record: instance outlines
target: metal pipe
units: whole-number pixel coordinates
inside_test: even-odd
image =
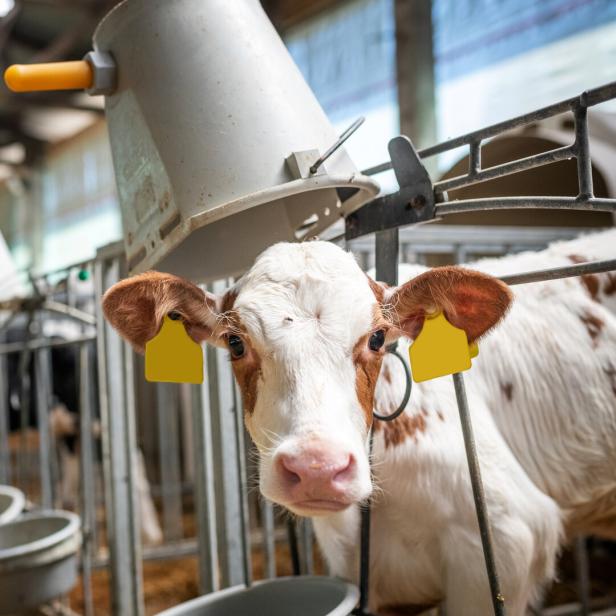
[[[567,160],[575,157],[575,148],[571,145],[565,146],[509,162],[482,169],[481,170],[480,144],[471,143],[468,174],[441,181],[434,183],[434,190],[441,194],[448,191],[490,180],[563,160]]]
[[[589,146],[589,142],[587,118],[587,107],[578,104],[574,109],[575,133],[575,146],[577,161],[577,165],[579,192],[578,198],[583,199],[592,199],[593,193],[592,167]]]
[[[203,594],[220,589],[218,578],[216,507],[214,488],[214,474],[212,454],[212,444],[209,379],[205,377],[203,382],[198,388],[198,392],[193,399],[193,403],[192,407],[195,462],[195,494],[196,500],[199,578],[199,589]],[[209,373],[209,354],[204,353],[204,370],[206,377]]]
[[[453,378],[463,435],[475,505],[486,566],[494,612],[495,616],[504,616],[505,612],[504,598],[501,593],[487,509],[479,464],[465,389],[462,373],[454,373]]]
[[[51,455],[51,441],[52,437],[49,418],[51,395],[51,359],[49,349],[39,349],[34,355],[36,391],[36,402],[37,420],[39,435],[39,468],[41,488],[41,503],[44,508],[50,509],[54,507]]]
[[[156,383],[156,407],[158,432],[160,476],[162,503],[163,530],[165,540],[175,541],[181,539],[183,534],[182,523],[181,477],[180,466],[179,438],[178,421],[179,398],[178,385],[170,383]]]
[[[92,382],[92,373],[90,360],[91,344],[80,346],[79,363],[79,406],[80,428],[80,475],[82,532],[81,567],[84,608],[85,616],[93,616],[94,610],[91,575],[93,555],[96,551],[93,530],[96,524],[96,506],[95,499],[92,422],[93,399]]]
[[[580,602],[581,608],[579,612],[580,616],[588,616],[591,614],[590,597],[590,574],[588,558],[586,538],[583,536],[577,536],[575,542],[574,547],[576,566],[576,571],[578,598]]]
[[[505,275],[498,278],[509,285],[521,284],[546,281],[564,278],[611,271],[616,269],[616,259],[595,261],[579,264],[539,270],[517,274]]]
[[[264,498],[260,498],[260,503],[262,523],[262,538],[265,555],[265,578],[274,578],[276,574],[275,541],[274,532],[274,515],[273,504]]]
[[[287,519],[287,529],[289,546],[292,565],[292,571],[294,576],[299,576],[301,572],[299,553],[296,524],[294,519],[290,515]]]
[[[482,211],[500,209],[556,209],[575,210],[616,212],[616,200],[612,199],[593,198],[589,199],[579,199],[575,197],[500,197],[496,198],[488,198],[460,200],[437,204],[436,209],[436,216],[473,211]]]
[[[67,340],[37,339],[25,342],[8,343],[0,345],[0,355],[15,353],[26,351],[33,351],[41,349],[67,347],[65,346],[77,345],[90,342],[96,339],[96,335],[85,335],[73,339]]]
[[[244,580],[244,584],[248,586],[252,584],[252,567],[249,530],[249,515],[247,495],[248,491],[247,474],[245,454],[244,421],[244,414],[241,396],[237,383],[234,379],[234,392],[235,434],[236,458],[238,478],[239,518],[241,532],[242,554],[242,560]]]
[[[0,354],[0,484],[11,484],[11,461],[9,441],[9,410],[7,402],[9,398],[8,385],[8,379],[6,358]]]
[[[590,107],[616,97],[616,82],[612,82],[593,89],[587,90],[579,96],[573,97],[525,114],[485,127],[445,141],[430,147],[419,150],[418,153],[421,158],[426,158],[432,156],[476,142],[480,142],[484,140],[519,127],[545,119],[565,112],[574,110],[579,107]],[[374,175],[388,170],[392,168],[391,160],[384,163],[362,170],[363,175]]]

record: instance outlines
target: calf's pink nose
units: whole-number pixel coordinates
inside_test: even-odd
[[[298,486],[305,490],[311,487],[333,490],[338,486],[342,488],[344,483],[352,477],[355,465],[354,457],[350,453],[337,450],[326,443],[317,442],[303,448],[296,454],[287,454],[283,453],[278,456],[278,466],[281,477],[288,487]]]

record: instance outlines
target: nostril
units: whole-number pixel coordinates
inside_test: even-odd
[[[343,482],[349,479],[354,475],[356,463],[353,455],[349,454],[346,464],[340,465],[342,466],[336,473],[333,478],[333,482]]]
[[[291,484],[297,484],[301,482],[301,476],[291,468],[292,464],[291,460],[284,456],[280,456],[278,464],[282,478],[286,481]]]

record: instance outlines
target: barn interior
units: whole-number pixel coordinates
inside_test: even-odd
[[[182,607],[188,600],[278,577],[329,574],[309,519],[296,517],[258,495],[258,454],[243,426],[241,397],[224,349],[207,347],[203,384],[146,382],[144,358],[122,342],[102,316],[103,292],[125,276],[154,268],[182,275],[216,293],[238,279],[263,249],[278,241],[328,240],[351,251],[364,271],[380,267],[374,235],[392,233],[383,228],[349,236],[347,219],[367,204],[403,189],[387,144],[398,135],[408,135],[437,191],[437,203],[508,198],[580,199],[579,154],[562,152],[579,138],[573,112],[549,113],[481,138],[480,156],[465,142],[427,157],[431,146],[573,98],[616,81],[616,3],[606,0],[251,0],[123,0],[0,0],[0,50],[3,68],[72,61],[88,64],[86,76],[66,72],[73,85],[65,88],[52,73],[18,73],[20,87],[0,85],[0,590],[0,614],[108,615],[209,614],[208,607]],[[616,225],[616,92],[613,88],[588,110],[589,171],[597,207],[468,209],[401,226],[395,235],[398,262],[434,267],[529,251]],[[529,615],[616,614],[616,542],[588,535],[568,543],[558,559],[558,577]],[[466,174],[530,159],[560,149],[559,157],[478,181],[458,182]],[[60,557],[20,557],[18,578],[13,547],[47,537]]]

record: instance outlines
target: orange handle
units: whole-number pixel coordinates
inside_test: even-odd
[[[92,88],[93,78],[92,68],[88,62],[82,61],[74,61],[27,65],[12,65],[4,72],[4,79],[8,88],[15,92],[22,92],[52,90],[87,89]]]

